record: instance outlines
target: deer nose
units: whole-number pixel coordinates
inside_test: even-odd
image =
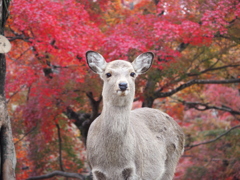
[[[122,82],[120,84],[119,82],[119,87],[121,91],[125,91],[126,90],[128,86],[127,83],[123,82]]]

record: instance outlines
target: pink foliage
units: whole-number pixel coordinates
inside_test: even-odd
[[[224,106],[228,106],[231,108],[239,111],[240,109],[240,97],[238,89],[236,89],[222,85],[219,85],[214,84],[206,86],[206,92],[205,90],[206,99],[210,102],[214,102],[215,105],[220,107],[224,105]]]
[[[208,0],[205,9],[206,7],[206,10],[203,15],[201,21],[202,21],[202,25],[207,27],[212,30],[213,34],[215,30],[215,32],[220,32],[218,33],[223,34],[227,33],[227,27],[230,23],[230,22],[239,16],[239,10],[240,2],[236,0],[222,0],[217,2],[210,0]]]

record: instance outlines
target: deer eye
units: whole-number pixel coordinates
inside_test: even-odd
[[[110,73],[106,73],[106,77],[108,78],[112,76],[112,74]]]
[[[135,73],[133,71],[132,73],[131,71],[130,76],[135,77]]]

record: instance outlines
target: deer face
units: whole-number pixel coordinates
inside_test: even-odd
[[[131,63],[127,62],[128,61],[117,60],[115,61],[113,61],[107,64],[106,69],[105,68],[104,73],[101,74],[101,78],[103,79],[104,83],[103,91],[109,93],[115,94],[117,96],[126,96],[131,94],[135,92],[135,84],[134,82],[137,75]]]
[[[132,102],[134,97],[135,89],[135,80],[138,75],[146,72],[151,66],[154,55],[150,52],[144,53],[138,56],[132,63],[122,60],[117,60],[107,63],[103,57],[99,53],[92,51],[88,51],[86,54],[88,64],[91,69],[96,73],[98,73],[104,82],[103,91],[103,98],[108,101],[112,101],[113,104],[124,105],[128,101]]]

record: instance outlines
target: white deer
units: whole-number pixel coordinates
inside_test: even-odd
[[[181,155],[184,149],[184,135],[182,130],[178,124],[168,115],[158,110],[149,108],[140,108],[131,111],[135,93],[135,80],[138,75],[146,72],[150,67],[154,58],[154,54],[150,52],[144,53],[138,56],[132,63],[122,60],[117,60],[107,63],[103,57],[99,53],[89,50],[86,54],[87,61],[89,66],[94,72],[99,74],[102,80],[104,81],[102,94],[103,98],[103,107],[101,115],[91,124],[88,134],[87,141],[87,156],[94,180],[170,180],[173,178],[176,166]]]

